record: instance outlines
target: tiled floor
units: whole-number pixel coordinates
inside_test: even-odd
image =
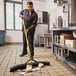
[[[50,61],[51,65],[50,66],[46,66],[39,71],[27,73],[25,71],[25,76],[76,76],[76,71],[75,71],[69,67],[65,64],[60,61],[57,61],[53,55],[51,51],[51,49],[47,49],[45,53],[44,48],[35,47],[35,54],[34,58],[37,60],[48,61]],[[25,62],[27,59],[27,57],[25,56],[21,58],[20,59],[19,55],[22,51],[22,45],[7,45],[5,46],[0,46],[0,76],[20,76],[19,73],[20,75],[20,71],[18,71],[11,73],[9,71],[11,66],[13,66],[17,64],[25,63]]]

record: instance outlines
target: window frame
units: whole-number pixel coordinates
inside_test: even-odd
[[[17,30],[19,29],[15,29],[15,4],[21,4],[23,10],[23,0],[22,1],[22,2],[15,1],[5,0],[4,4],[5,6],[4,5],[5,9],[4,10],[5,14],[4,12],[5,16],[5,30],[17,31],[21,31],[21,29]],[[13,22],[14,26],[13,24],[13,29],[7,29],[6,20],[6,3],[13,3],[13,13],[14,19],[13,17],[14,24]]]

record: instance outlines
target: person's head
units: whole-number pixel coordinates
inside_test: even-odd
[[[27,2],[27,7],[28,11],[31,11],[29,12],[33,11],[34,7],[33,9],[33,2]]]

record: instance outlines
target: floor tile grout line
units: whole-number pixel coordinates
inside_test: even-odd
[[[7,52],[8,54],[9,50],[7,50],[0,64],[1,65],[5,59],[7,55]],[[7,47],[7,49],[8,49],[8,48]]]
[[[10,51],[10,54],[9,59],[7,65],[5,69],[5,71],[3,76],[5,76],[6,71],[8,66],[11,59],[12,53],[12,51]],[[8,49],[11,50],[11,49],[12,48]]]

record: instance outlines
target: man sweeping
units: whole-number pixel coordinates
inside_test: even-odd
[[[23,20],[24,18],[25,27],[26,25],[26,30],[28,38],[30,49],[31,55],[32,60],[33,59],[34,53],[34,48],[33,44],[34,40],[34,35],[37,24],[38,18],[37,14],[34,10],[33,3],[31,2],[27,2],[27,9],[22,10],[20,13],[20,16]],[[25,33],[24,27],[22,27],[23,35],[23,50],[21,55],[19,56],[21,57],[25,55],[27,55],[27,44],[25,35],[24,31]]]
[[[22,69],[26,69],[26,72],[30,72],[35,71],[35,69],[32,68],[37,67],[38,67],[36,70],[41,70],[39,69],[45,65],[49,66],[50,64],[50,62],[42,61],[37,61],[33,59],[34,53],[34,48],[33,44],[34,38],[35,29],[37,25],[38,16],[37,15],[33,8],[33,3],[32,2],[28,2],[27,5],[28,9],[25,9],[20,12],[20,17],[22,18],[23,28],[23,51],[21,55],[19,56],[23,56],[27,54],[28,54],[29,58],[29,60],[23,64],[16,65],[10,68],[10,72],[13,72],[19,69],[22,70]]]

